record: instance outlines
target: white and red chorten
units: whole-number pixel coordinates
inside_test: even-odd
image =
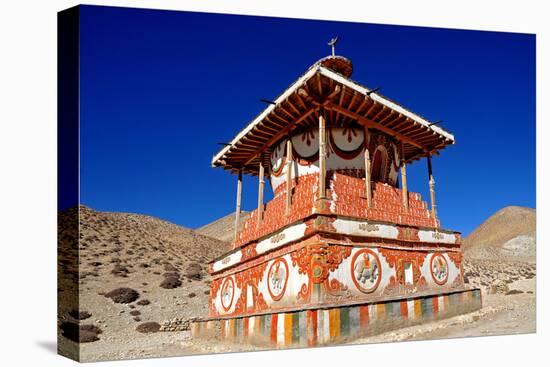
[[[453,135],[378,93],[351,80],[352,63],[344,57],[330,56],[315,63],[213,158],[212,165],[230,170],[238,176],[235,236],[231,251],[210,263],[211,285],[208,318],[196,322],[193,327],[194,336],[216,335],[222,338],[284,346],[311,346],[342,341],[377,330],[473,310],[481,307],[481,295],[478,289],[464,288],[460,233],[440,228],[435,202],[435,182],[432,174],[431,157],[455,142]],[[406,165],[420,159],[427,159],[430,206],[416,193],[407,192]],[[258,207],[239,228],[242,173],[259,176]],[[275,196],[264,204],[263,193],[266,178],[270,183]]]

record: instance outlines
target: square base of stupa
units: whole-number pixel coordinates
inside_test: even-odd
[[[280,348],[308,347],[346,343],[355,339],[434,320],[446,318],[474,311],[481,308],[482,302],[480,289],[464,289],[438,293],[418,294],[379,301],[307,307],[279,312],[267,312],[243,316],[213,317],[195,321],[191,326],[192,337],[249,344],[263,347]]]

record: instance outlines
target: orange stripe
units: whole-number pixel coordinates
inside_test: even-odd
[[[258,331],[259,333],[261,323],[260,322],[260,318],[263,316],[255,316],[254,331],[255,335]]]
[[[368,306],[360,306],[359,310],[360,316],[360,327],[363,328],[367,326],[369,322],[369,317]]]
[[[248,336],[249,318],[247,317],[246,316],[243,320],[243,334],[246,339]]]
[[[285,346],[290,345],[292,342],[292,313],[288,313],[284,315],[284,324]]]
[[[439,309],[438,298],[439,297],[435,296],[433,297],[432,298],[432,306],[433,316],[435,317],[439,313]]]
[[[414,308],[415,318],[419,318],[422,316],[421,301],[420,299],[415,299],[414,302]]]
[[[377,320],[385,320],[386,316],[385,311],[385,304],[381,303],[380,303],[376,305],[377,309]]]
[[[272,343],[275,344],[277,343],[277,323],[278,315],[276,314],[272,314],[271,317],[271,323],[270,338]]]
[[[329,331],[330,339],[334,339],[338,337],[340,334],[340,326],[339,313],[339,309],[330,309],[329,312]]]
[[[407,301],[405,300],[400,302],[400,306],[401,316],[405,318],[409,317],[408,316]]]

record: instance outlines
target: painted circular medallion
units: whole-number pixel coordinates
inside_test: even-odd
[[[446,258],[441,254],[434,254],[430,260],[430,264],[431,274],[433,279],[436,284],[441,285],[445,284],[447,280],[448,276],[448,264]]]
[[[370,249],[363,249],[356,252],[353,257],[351,263],[351,270],[353,282],[360,291],[364,293],[370,293],[376,290],[381,280],[381,264],[377,254]]]
[[[268,289],[269,293],[273,300],[277,301],[281,299],[284,294],[286,287],[288,281],[289,271],[288,265],[285,259],[281,258],[274,261],[271,265],[268,272]]]
[[[224,281],[221,288],[221,292],[220,294],[222,307],[223,307],[225,311],[229,310],[233,302],[234,294],[234,283],[233,278],[229,277],[224,280]]]

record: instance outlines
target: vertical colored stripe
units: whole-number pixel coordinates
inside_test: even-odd
[[[287,346],[291,344],[292,343],[293,323],[293,317],[292,313],[287,313],[285,314],[284,315],[284,345]]]
[[[307,318],[307,311],[302,311],[298,313],[298,322],[299,326],[298,333],[298,341],[300,345],[304,346],[308,345],[308,331],[309,333]]]
[[[299,344],[300,340],[300,313],[302,312],[295,312],[291,314],[292,319],[292,323],[291,342],[293,344]]]
[[[379,303],[381,304],[377,304],[376,311],[376,317],[377,321],[380,320],[385,320],[386,318],[386,307],[384,303]]]
[[[329,328],[330,332],[330,339],[333,340],[339,337],[340,335],[340,309],[336,308],[329,310],[329,316],[330,324]]]
[[[330,340],[330,327],[329,310],[324,310],[322,311],[323,317],[323,328],[322,341],[326,343]]]
[[[356,307],[350,307],[349,309],[349,313],[350,335],[355,335],[359,334],[360,330],[360,307],[358,306]]]
[[[399,302],[400,306],[400,316],[403,318],[408,318],[408,312],[407,301],[405,300],[403,300]]]
[[[367,326],[369,322],[369,306],[361,306],[359,307],[360,321],[360,325],[362,329],[367,327]]]
[[[277,345],[284,345],[285,339],[285,313],[281,313],[273,316],[277,318]]]
[[[376,304],[372,304],[368,306],[369,314],[369,319],[374,321],[375,320],[377,319],[377,308]]]
[[[432,311],[433,317],[435,317],[439,314],[439,310],[438,297],[432,297]]]
[[[432,302],[430,298],[422,298],[421,300],[422,314],[424,318],[431,317],[432,315]]]
[[[414,309],[415,319],[420,319],[422,316],[422,311],[421,300],[419,299],[415,299],[414,302]]]
[[[415,303],[414,300],[409,300],[406,302],[407,306],[407,310],[408,318],[412,320],[415,318],[415,306],[414,308]]]
[[[247,338],[249,334],[249,317],[245,317],[243,320],[243,334],[244,338]]]
[[[438,303],[438,307],[440,315],[442,313],[447,309],[445,309],[444,300],[444,296],[439,296],[437,297]]]
[[[277,314],[272,314],[274,315],[269,315],[271,316],[270,327],[270,339],[273,344],[276,344],[277,342],[277,330],[278,324],[277,326],[278,319]]]
[[[309,310],[305,312],[307,312],[308,336],[308,346],[313,347],[311,346],[316,346],[318,342],[317,338],[318,332],[318,312],[320,311],[314,310]]]
[[[225,325],[225,321],[223,320],[220,321],[220,326],[221,330],[220,332],[223,338],[227,337],[226,336]]]
[[[340,309],[340,335],[343,336],[349,336],[350,334],[350,308],[348,307],[344,307]]]

